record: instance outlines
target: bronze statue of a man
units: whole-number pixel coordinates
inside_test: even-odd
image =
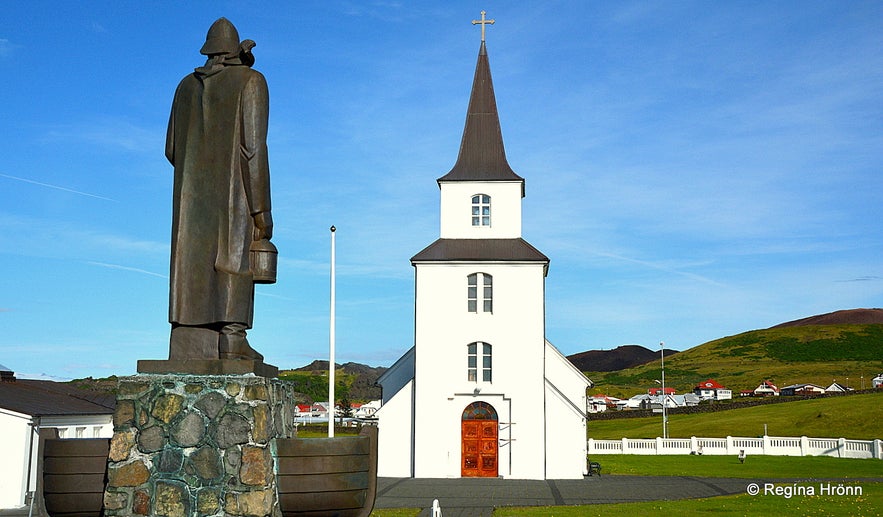
[[[244,359],[261,361],[263,357],[249,346],[245,333],[253,324],[254,277],[250,267],[249,250],[257,241],[267,243],[272,236],[272,228],[268,156],[266,141],[269,105],[267,84],[262,74],[252,69],[251,39],[240,42],[237,30],[226,18],[219,18],[211,27],[200,53],[207,56],[206,64],[184,78],[176,90],[167,133],[166,154],[174,169],[169,320],[172,326],[169,359]]]

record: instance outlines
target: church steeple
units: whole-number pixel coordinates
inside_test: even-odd
[[[485,42],[482,41],[478,57],[465,125],[457,162],[447,174],[438,179],[438,183],[450,181],[522,181],[522,196],[524,180],[512,170],[506,159]]]

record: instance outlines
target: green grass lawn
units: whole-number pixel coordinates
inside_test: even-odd
[[[851,517],[883,515],[883,483],[861,483],[862,496],[798,496],[787,498],[781,496],[763,495],[752,496],[748,495],[725,496],[703,499],[591,505],[564,507],[522,507],[498,508],[492,514],[496,517],[571,517],[657,515],[676,515],[680,517],[707,516],[724,517],[753,515],[779,517],[817,515],[824,516],[847,516]],[[376,514],[380,516],[387,517],[387,514]]]
[[[740,463],[736,456],[714,455],[655,455],[651,456],[619,454],[615,455],[592,455],[591,460],[602,464],[602,475],[618,474],[623,475],[723,477],[754,479],[811,478],[857,479],[862,478],[883,478],[883,460],[873,459],[848,459],[816,456],[798,457],[774,456],[748,456],[744,463]]]
[[[763,435],[765,423],[769,436],[804,436],[829,438],[870,439],[883,438],[879,423],[883,418],[883,391],[875,393],[805,400],[700,414],[669,414],[669,436],[673,438],[742,436],[751,437]],[[643,438],[654,438],[662,435],[662,423],[661,414],[653,417],[588,421],[588,437],[598,439]]]

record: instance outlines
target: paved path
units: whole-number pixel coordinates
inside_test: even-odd
[[[416,479],[408,478],[379,478],[375,508],[423,508],[420,516],[428,516],[434,499],[438,498],[444,517],[468,517],[491,516],[495,506],[531,506],[576,505],[698,498],[744,493],[748,484],[756,480],[721,478],[626,476],[599,476],[594,476],[576,480],[517,480],[489,478]]]

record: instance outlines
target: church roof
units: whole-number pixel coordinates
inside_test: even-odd
[[[411,258],[412,264],[416,262],[449,261],[474,261],[478,262],[492,261],[539,262],[544,263],[547,269],[550,259],[522,238],[506,239],[442,239],[437,240]]]
[[[524,180],[512,170],[506,159],[485,42],[482,41],[478,58],[461,144],[457,161],[451,170],[437,182],[456,181],[521,181],[523,186]]]

